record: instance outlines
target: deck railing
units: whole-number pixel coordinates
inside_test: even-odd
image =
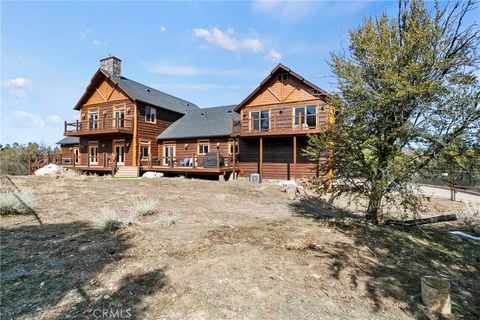
[[[295,115],[273,115],[267,118],[253,118],[238,120],[231,120],[231,134],[254,133],[263,133],[288,132],[286,133],[305,132],[319,130],[324,116],[325,114],[299,114]]]
[[[70,123],[65,121],[64,125],[64,129],[65,135],[85,134],[96,133],[122,132],[127,133],[133,133],[133,123],[132,119],[115,118],[113,119],[90,120],[71,122]]]
[[[181,157],[172,156],[166,157],[158,157],[140,158],[140,165],[144,168],[160,167],[167,168],[181,168],[186,169],[191,168],[195,169],[208,168],[214,168],[219,169],[232,168],[234,165],[234,160],[232,156],[223,156],[218,153],[217,152],[213,159],[207,163],[204,162],[206,155],[198,155],[194,154],[188,155]]]

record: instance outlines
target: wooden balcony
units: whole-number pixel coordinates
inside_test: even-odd
[[[320,133],[321,126],[324,122],[325,114],[311,114],[307,115],[300,114],[296,115],[274,115],[268,118],[254,118],[239,120],[231,120],[231,136],[243,137],[254,136],[268,136],[291,135],[300,135],[316,133]]]
[[[118,133],[129,134],[133,134],[133,123],[132,119],[102,119],[104,120],[82,121],[78,121],[69,123],[65,121],[64,128],[64,136],[82,136],[86,135],[107,134]]]

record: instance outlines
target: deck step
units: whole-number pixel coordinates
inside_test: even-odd
[[[138,177],[138,169],[137,167],[129,166],[119,166],[115,175],[115,177]]]

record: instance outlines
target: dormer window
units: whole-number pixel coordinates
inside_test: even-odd
[[[156,109],[153,107],[148,107],[147,105],[146,110],[146,114],[145,121],[151,123],[156,123]]]

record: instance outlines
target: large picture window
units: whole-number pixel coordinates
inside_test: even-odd
[[[146,110],[146,122],[152,123],[156,123],[156,109],[153,107],[148,107],[147,105]]]
[[[317,125],[317,110],[316,106],[306,106],[304,107],[295,107],[294,110],[294,128],[302,128],[307,129],[311,127],[316,127]]]
[[[257,131],[268,131],[270,126],[270,112],[266,110],[262,111],[254,111],[250,112],[250,130]]]

